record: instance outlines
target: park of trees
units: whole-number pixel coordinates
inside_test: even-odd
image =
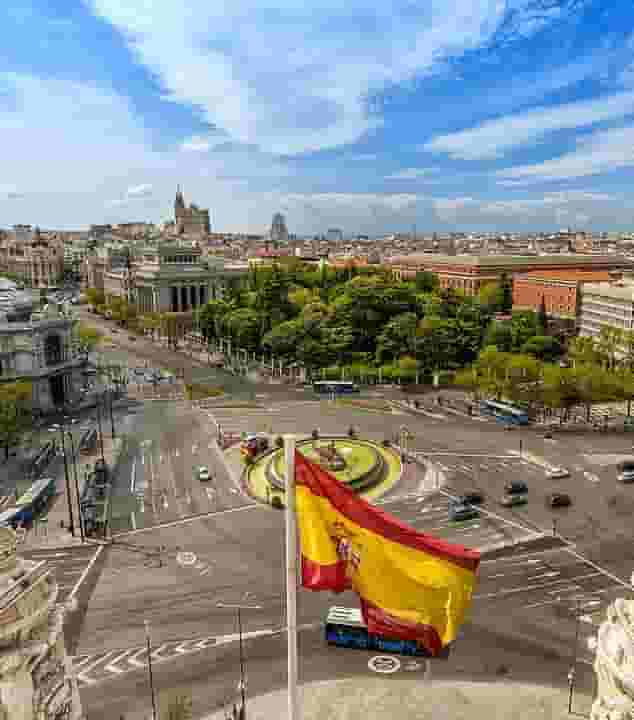
[[[189,324],[196,324],[209,344],[230,340],[233,348],[275,359],[285,365],[301,365],[311,377],[372,382],[430,383],[435,374],[442,385],[453,384],[471,390],[475,399],[486,397],[504,399],[526,406],[533,415],[558,413],[564,421],[574,407],[584,406],[588,417],[593,404],[625,400],[629,409],[634,398],[634,334],[604,327],[599,338],[573,338],[568,345],[548,321],[544,305],[537,311],[512,311],[512,287],[510,278],[502,275],[498,283],[485,286],[475,298],[451,289],[440,289],[435,274],[420,272],[410,281],[400,281],[380,268],[316,268],[292,261],[285,264],[251,269],[245,278],[232,284],[222,299],[210,301]],[[135,307],[119,297],[107,303],[101,292],[88,290],[88,300],[99,313],[106,314],[132,332],[168,337],[175,345],[187,329],[174,313],[139,315]]]

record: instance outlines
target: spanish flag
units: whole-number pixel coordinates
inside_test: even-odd
[[[434,656],[455,639],[470,605],[480,559],[478,552],[420,533],[366,502],[322,468],[296,452],[295,460],[296,507],[302,558],[302,585],[307,589],[339,592],[352,588],[360,597],[362,612],[369,632],[394,638],[415,640]]]

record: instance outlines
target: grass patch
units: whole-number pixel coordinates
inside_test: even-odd
[[[185,392],[187,399],[193,401],[213,397],[223,396],[224,392],[220,387],[204,384],[197,383],[193,384],[185,384]]]

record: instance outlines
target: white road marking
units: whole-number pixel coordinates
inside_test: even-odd
[[[116,663],[117,663],[136,650],[136,648],[125,650],[125,651],[112,660],[106,665],[104,669],[110,672],[118,674],[122,674],[126,672],[126,669],[124,668],[117,667]]]
[[[85,675],[102,662],[109,656],[117,652],[117,650],[112,650],[114,651],[109,651],[91,664],[85,666],[80,673],[77,673],[76,678],[82,682],[86,684],[94,684],[98,681]]]
[[[598,572],[592,573],[570,579],[564,579],[551,582],[534,584],[516,588],[504,589],[491,593],[473,595],[474,599],[491,599],[497,597],[503,597],[508,595],[531,591],[532,590],[543,589],[554,586],[560,583],[570,582],[573,580],[583,580],[591,577],[595,577],[603,573]]]
[[[101,553],[104,547],[103,545],[100,545],[86,567],[70,594],[68,598],[72,600],[75,596],[90,570]]]

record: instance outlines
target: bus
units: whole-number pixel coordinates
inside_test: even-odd
[[[313,390],[319,394],[347,394],[359,392],[359,387],[350,381],[318,381],[313,383]]]
[[[32,522],[35,516],[45,509],[48,504],[49,500],[56,492],[56,482],[54,478],[41,478],[33,483],[30,488],[17,499],[14,505],[0,513],[0,526],[10,526],[15,529],[18,525],[24,525]]]
[[[344,647],[393,653],[410,656],[430,657],[430,653],[414,640],[402,640],[369,633],[360,610],[355,608],[331,607],[328,613],[325,628],[325,636],[327,644]],[[449,648],[444,648],[439,657],[447,658],[449,654]]]
[[[508,404],[489,400],[480,401],[480,414],[493,416],[496,420],[507,424],[522,425],[528,424],[529,420],[527,412]]]

